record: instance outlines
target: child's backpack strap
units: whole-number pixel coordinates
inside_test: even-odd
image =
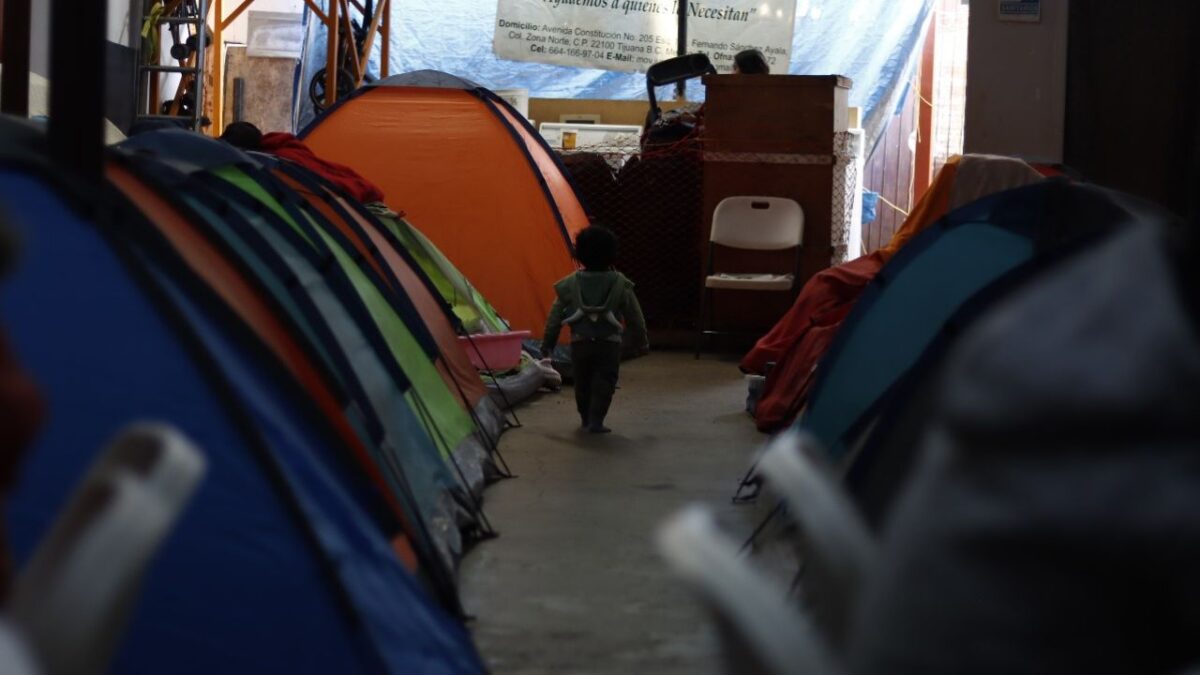
[[[629,282],[617,272],[603,302],[599,305],[586,305],[583,299],[581,285],[576,275],[570,284],[565,284],[560,293],[564,292],[567,296],[563,301],[576,310],[564,319],[564,323],[576,330],[582,325],[591,324],[589,332],[599,332],[606,333],[610,331],[598,330],[603,324],[619,333],[624,328],[613,312],[619,306],[626,288]]]

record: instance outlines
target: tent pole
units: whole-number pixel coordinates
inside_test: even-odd
[[[732,502],[736,504],[744,503],[752,501],[758,497],[758,489],[748,495],[743,496],[742,491],[749,487],[758,485],[758,481],[756,475],[756,471],[758,464],[757,460],[751,464],[743,477],[739,482],[737,490],[732,498]]]
[[[107,0],[92,0],[82,3],[75,0],[52,0],[51,15],[51,29],[54,35],[51,52],[51,74],[49,144],[51,155],[55,162],[95,181],[101,179],[104,144],[105,52]]]
[[[23,117],[28,117],[28,93],[30,52],[31,0],[3,0],[3,16],[0,28],[3,32],[2,41],[0,45],[0,60],[3,64],[3,72],[0,78],[0,112]]]
[[[498,535],[483,510],[481,501],[472,491],[465,475],[447,440],[435,423],[431,412],[421,396],[413,389],[414,399],[418,407],[419,419],[431,436],[449,449],[448,456],[449,462],[453,467],[460,481],[464,492],[479,519],[479,526],[481,537],[485,539],[494,538]]]
[[[450,613],[464,619],[468,617],[462,604],[456,585],[449,575],[436,549],[433,537],[424,518],[418,513],[411,516],[406,514],[408,527],[424,541],[420,541],[405,529],[405,536],[409,538],[413,546],[414,552],[422,563],[422,568],[426,570],[434,593]],[[395,478],[406,500],[416,505],[416,499],[404,470],[390,453],[382,453],[384,467]],[[420,543],[428,544],[429,548],[417,548]]]
[[[768,515],[759,524],[739,549],[739,554],[748,550],[755,544],[757,539],[771,522],[783,511],[784,503],[781,499]]]
[[[687,18],[688,4],[687,0],[677,0],[676,4],[677,8],[677,56],[683,56],[688,52],[687,45],[687,27],[688,23]],[[680,80],[676,85],[676,98],[680,101],[686,100],[686,80]]]
[[[484,366],[484,371],[492,381],[504,402],[507,412],[513,416],[512,428],[520,428],[522,424],[517,416],[514,408],[500,384],[495,372],[491,369],[481,351],[470,334],[466,333],[467,340]]]
[[[339,63],[338,54],[338,39],[339,23],[338,17],[339,5],[345,0],[330,0],[328,10],[326,27],[327,31],[327,49],[325,95],[325,108],[330,110],[337,100],[337,84]]]
[[[504,457],[500,452],[498,439],[493,439],[487,431],[473,406],[471,406],[469,399],[462,385],[454,374],[450,372],[450,378],[454,383],[461,399],[479,433],[487,442],[488,449],[499,461],[498,471],[502,470],[501,477],[506,478],[515,478]]]

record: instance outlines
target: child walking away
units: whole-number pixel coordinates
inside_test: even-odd
[[[630,280],[612,268],[617,252],[617,238],[609,229],[592,225],[578,234],[576,241],[576,258],[585,268],[555,283],[556,297],[545,327],[542,348],[543,354],[549,354],[557,342],[563,323],[571,328],[571,353],[577,407],[583,429],[596,434],[611,432],[603,424],[617,385],[622,343],[623,319],[640,354],[649,352],[645,322]]]

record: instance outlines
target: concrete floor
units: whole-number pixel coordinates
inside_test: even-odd
[[[464,605],[477,619],[470,624],[478,647],[494,673],[717,673],[717,646],[709,618],[669,573],[654,549],[653,532],[665,518],[691,501],[712,505],[726,529],[739,539],[750,533],[765,507],[731,505],[730,496],[763,438],[743,410],[746,387],[734,361],[709,357],[696,361],[685,353],[657,353],[623,365],[621,383],[609,419],[610,437],[579,434],[572,389],[542,396],[517,409],[524,426],[505,434],[501,449],[517,478],[494,485],[485,494],[485,509],[501,536],[476,547],[463,561],[460,574]]]

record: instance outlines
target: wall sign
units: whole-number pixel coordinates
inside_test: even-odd
[[[1000,21],[1040,23],[1041,0],[998,0],[998,17]]]
[[[654,63],[677,55],[677,14],[680,0],[499,0],[493,44],[495,55],[505,59],[611,70],[643,72]],[[761,49],[775,73],[785,73],[789,61],[795,17],[796,0],[688,0],[687,4],[688,22],[688,51],[706,53],[720,72],[730,72],[735,53],[750,48]]]

